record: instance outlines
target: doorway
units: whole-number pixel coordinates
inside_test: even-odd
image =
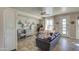
[[[69,16],[60,16],[59,20],[60,18],[60,26],[59,24],[60,28],[60,33],[63,35],[61,36],[69,37],[69,25],[68,27],[69,23]]]

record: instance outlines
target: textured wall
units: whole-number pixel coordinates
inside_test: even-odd
[[[61,32],[60,31],[60,25],[61,27],[60,22],[60,21],[59,17],[64,16],[68,16],[68,19],[67,20],[69,24],[67,26],[69,27],[68,30],[69,33],[68,34],[69,36],[67,37],[76,38],[76,18],[79,14],[79,13],[71,13],[69,14],[65,14],[54,16],[54,26],[56,27],[57,31]],[[71,24],[72,21],[74,21],[74,24]]]

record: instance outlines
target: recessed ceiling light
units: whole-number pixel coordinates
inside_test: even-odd
[[[62,7],[62,11],[66,11],[67,8],[66,7]]]

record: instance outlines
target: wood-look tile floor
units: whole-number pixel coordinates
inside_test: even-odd
[[[79,51],[79,40],[77,39],[73,39],[61,37],[57,44],[56,44],[55,48],[50,47],[50,51]],[[18,40],[17,47],[17,51],[40,51],[38,47],[36,47],[35,37],[36,38],[35,36],[31,36],[25,39]]]
[[[22,39],[18,40],[17,45],[17,49],[15,50],[20,51],[39,51],[39,48],[35,46],[37,45],[34,43],[36,43],[35,40],[36,37],[35,36],[31,36],[29,37],[25,38],[27,39]]]
[[[63,38],[60,38],[59,42],[57,44],[54,49],[51,50],[55,51],[79,51],[79,40],[77,39],[73,39],[67,38],[61,37]]]

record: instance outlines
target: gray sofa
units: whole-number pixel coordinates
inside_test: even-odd
[[[56,45],[61,36],[59,32],[55,32],[57,33],[53,33],[55,34],[51,37],[47,38],[47,40],[39,38],[36,38],[36,44],[39,49],[40,47],[40,50],[45,51],[49,51],[51,46],[53,49]]]

